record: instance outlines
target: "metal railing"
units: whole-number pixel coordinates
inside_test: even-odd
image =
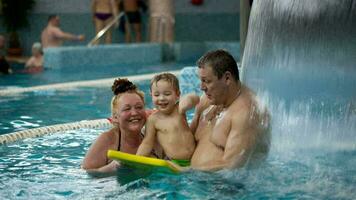
[[[125,16],[125,13],[124,12],[120,12],[114,19],[101,30],[97,33],[95,37],[89,42],[87,46],[89,47],[95,45],[96,43],[108,30],[118,21],[118,26],[120,26],[120,22],[119,19],[124,16]]]

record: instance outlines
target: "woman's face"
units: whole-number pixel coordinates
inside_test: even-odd
[[[146,121],[146,115],[143,101],[138,94],[134,93],[126,93],[122,95],[118,98],[116,109],[114,112],[113,120],[119,124],[121,130],[127,130],[131,132],[140,132],[144,125]]]

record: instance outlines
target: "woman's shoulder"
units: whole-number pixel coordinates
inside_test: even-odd
[[[105,141],[109,142],[114,140],[117,134],[118,129],[114,128],[111,129],[102,133],[98,136],[97,140]]]

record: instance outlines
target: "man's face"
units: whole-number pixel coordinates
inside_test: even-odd
[[[220,79],[214,74],[213,69],[208,65],[206,65],[200,68],[199,69],[199,75],[201,83],[200,88],[211,102],[211,104],[216,105],[218,105],[223,104],[226,94],[227,86],[224,80],[224,76]]]
[[[56,26],[60,26],[60,18],[57,16],[56,16],[53,21],[53,24]]]

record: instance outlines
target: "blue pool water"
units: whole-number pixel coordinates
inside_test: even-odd
[[[133,75],[150,73],[162,71],[162,70],[167,71],[179,69],[187,65],[194,64],[194,60],[193,62],[184,64],[178,63],[167,63],[156,65],[133,65],[135,64],[127,65],[128,64],[122,65],[102,67],[96,67],[95,65],[82,67],[73,68],[51,69],[47,69],[43,72],[38,74],[33,74],[15,73],[11,75],[5,76],[0,76],[0,89],[4,89],[10,87],[25,87],[65,82],[83,80],[81,81],[88,80],[107,78],[122,76],[126,76]]]
[[[0,121],[0,135],[30,128],[34,128],[56,124],[66,123],[83,120],[91,120],[101,118],[106,118],[111,116],[110,103],[112,96],[112,92],[110,87],[105,87],[91,88],[75,88],[68,90],[50,90],[29,92],[17,94],[9,96],[5,96],[0,99],[1,108],[0,113],[2,117]],[[148,81],[144,81],[140,82],[137,82],[138,87],[148,94],[149,90]],[[146,104],[148,108],[152,107],[151,98],[146,98]]]
[[[223,171],[216,173],[207,173],[195,171],[179,175],[160,174],[156,173],[139,177],[140,172],[130,171],[126,169],[119,170],[116,176],[96,178],[90,176],[80,169],[81,160],[90,145],[103,130],[80,129],[76,131],[69,131],[37,138],[27,139],[0,147],[0,199],[7,199],[353,199],[356,194],[354,187],[356,183],[356,147],[339,147],[330,143],[327,148],[321,148],[317,145],[313,148],[304,146],[296,147],[287,143],[294,143],[292,137],[282,142],[277,139],[272,141],[272,148],[266,163],[258,169],[229,171]],[[278,128],[273,131],[274,136],[281,135],[284,130]],[[298,134],[298,131],[289,130],[290,134]],[[278,121],[273,124],[275,126],[282,121]]]
[[[146,174],[128,169],[120,169],[116,176],[100,177],[92,177],[80,169],[81,161],[90,145],[103,130],[91,129],[83,129],[58,133],[37,138],[32,138],[5,145],[0,146],[0,199],[7,199],[193,199],[353,199],[356,195],[354,188],[356,181],[356,161],[355,124],[356,116],[350,106],[345,106],[345,100],[335,101],[331,104],[325,103],[324,107],[320,107],[318,103],[307,103],[298,101],[288,102],[275,95],[269,94],[260,94],[259,99],[268,106],[272,115],[272,140],[271,151],[265,164],[257,169],[243,169],[232,171],[222,171],[215,173],[209,173],[194,171],[179,175],[160,174],[158,173]],[[7,97],[2,100],[11,114],[1,113],[5,118],[7,122],[0,125],[3,132],[53,124],[69,122],[85,119],[105,118],[110,115],[109,106],[111,95],[109,88],[77,88],[72,90],[59,91],[31,92]],[[138,86],[148,94],[148,80],[137,82]],[[148,108],[153,104],[147,97]]]
[[[83,129],[58,133],[37,138],[26,139],[13,143],[0,146],[0,199],[346,199],[356,199],[356,109],[355,36],[356,30],[355,1],[330,1],[264,0],[254,2],[251,14],[250,28],[242,64],[243,81],[256,91],[261,104],[267,105],[272,117],[272,135],[271,148],[266,162],[257,169],[242,169],[212,173],[193,171],[179,175],[160,174],[158,173],[146,174],[128,169],[119,169],[116,176],[92,177],[80,169],[80,163],[90,145],[103,130]],[[78,88],[73,90],[59,91],[32,92],[1,98],[1,132],[5,133],[26,128],[85,119],[95,119],[109,116],[109,102],[111,95],[109,88]],[[43,75],[36,78],[3,81],[3,85],[33,85],[32,81],[38,83],[52,83],[62,79],[67,81],[76,80],[75,75],[88,80],[94,76],[90,73],[70,74],[64,73],[57,79],[55,74],[48,80]],[[147,82],[142,82],[140,86],[147,91]],[[100,77],[113,77],[109,71]],[[140,74],[127,68],[129,74]]]

